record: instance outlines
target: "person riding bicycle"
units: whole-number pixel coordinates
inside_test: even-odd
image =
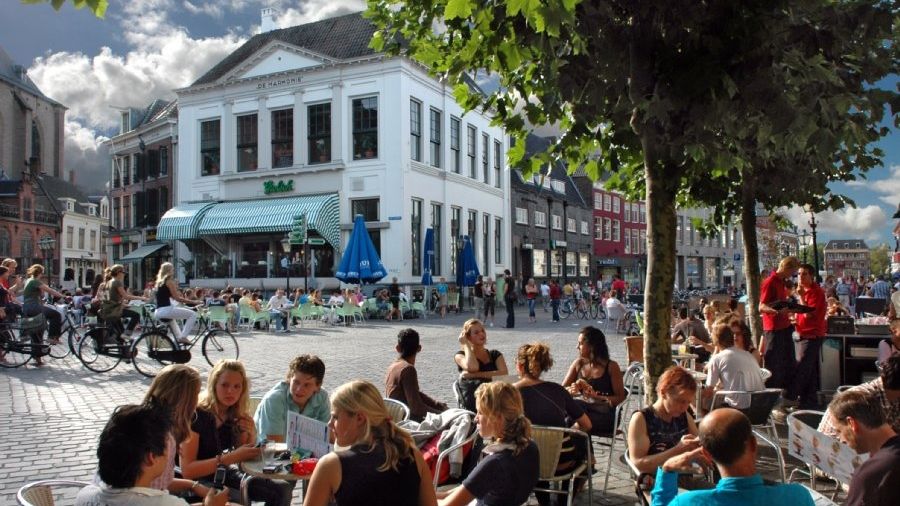
[[[47,293],[54,297],[62,298],[62,294],[51,288],[40,280],[44,272],[43,266],[34,263],[26,272],[28,277],[23,290],[24,303],[23,308],[23,316],[28,317],[33,317],[43,313],[49,324],[49,338],[50,344],[58,344],[61,333],[61,315],[57,309],[43,305],[43,294]],[[35,355],[35,365],[42,365],[40,357]]]
[[[125,338],[130,336],[140,321],[140,314],[126,306],[129,300],[137,300],[148,302],[148,298],[129,294],[125,288],[124,279],[125,277],[124,266],[120,264],[112,265],[109,272],[110,278],[106,281],[107,297],[109,303],[125,307],[121,311],[120,318],[128,319],[128,323],[123,333],[120,337]]]
[[[183,306],[177,307],[172,305],[171,298],[185,305],[201,305],[202,301],[191,300],[183,296],[179,290],[175,278],[175,269],[173,263],[165,262],[161,266],[158,272],[155,284],[157,290],[156,297],[156,309],[154,315],[155,319],[170,319],[169,325],[180,344],[191,344],[189,336],[193,330],[197,317],[196,311]],[[186,319],[184,329],[178,327],[177,319]]]

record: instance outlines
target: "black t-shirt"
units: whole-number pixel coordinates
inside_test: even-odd
[[[483,283],[480,281],[474,285],[474,297],[479,298],[483,298]]]
[[[526,502],[539,477],[539,454],[538,449],[534,442],[530,442],[528,446],[518,455],[513,455],[512,450],[504,450],[485,457],[462,483],[466,489],[476,497],[478,506],[517,506]]]
[[[534,385],[523,387],[520,391],[523,401],[525,416],[530,420],[532,424],[555,427],[568,427],[584,414],[583,410],[564,387],[556,383],[550,382],[545,382]]]
[[[377,445],[370,451],[365,445],[359,445],[337,453],[341,466],[341,484],[335,494],[335,499],[338,506],[367,504],[373,506],[414,506],[418,504],[418,494],[421,480],[414,459],[399,460],[396,472],[393,468],[383,472],[377,470],[385,461],[385,452],[383,446]]]
[[[398,284],[396,283],[392,283],[389,287],[389,293],[391,297],[399,297],[400,292],[400,288]]]
[[[191,425],[191,430],[197,433],[199,438],[196,460],[203,460],[213,458],[224,450],[233,448],[238,440],[238,426],[234,423],[228,421],[217,429],[215,415],[201,408],[197,408],[195,417]],[[212,480],[213,474],[198,479]]]
[[[895,506],[900,504],[900,436],[896,435],[890,439],[869,459],[858,468],[852,478],[846,504],[848,506]]]

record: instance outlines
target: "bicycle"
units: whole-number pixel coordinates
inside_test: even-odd
[[[136,370],[146,377],[153,377],[165,366],[174,363],[185,363],[191,360],[190,351],[198,341],[201,341],[201,351],[208,364],[213,366],[221,359],[239,359],[239,348],[236,338],[226,329],[212,327],[204,312],[200,312],[197,324],[198,332],[185,344],[178,344],[175,338],[171,337],[169,323],[171,319],[164,318],[154,322],[153,326],[141,334],[131,346],[132,362]]]
[[[566,319],[571,316],[574,311],[574,305],[571,298],[565,298],[561,300],[559,308],[559,314],[561,318]]]
[[[37,360],[48,355],[52,358],[63,358],[69,355],[69,351],[65,345],[60,342],[44,342],[44,337],[47,327],[45,316],[41,314],[33,317],[21,318],[13,323],[0,323],[0,348],[3,352],[3,357],[0,361],[0,367],[9,368],[15,368],[23,366],[33,358]]]
[[[94,325],[83,335],[78,343],[76,355],[85,367],[94,372],[107,372],[115,368],[123,359],[127,362],[132,361],[134,354],[131,341],[122,338],[123,326],[119,319],[112,321],[108,321],[101,325]]]

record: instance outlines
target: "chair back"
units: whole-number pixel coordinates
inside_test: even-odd
[[[538,448],[540,457],[539,470],[540,468],[540,479],[545,480],[555,476],[561,450],[565,434],[566,433],[555,427],[532,426],[532,439]]]
[[[638,329],[640,334],[643,335],[644,331],[644,324],[643,315],[641,311],[635,311],[633,312]]]
[[[643,336],[627,336],[623,338],[626,346],[626,362],[631,363],[636,362],[643,363],[644,359],[644,340]]]
[[[262,397],[254,396],[250,396],[248,404],[248,413],[251,418],[255,417],[256,412],[258,407],[262,400]],[[260,436],[265,436],[263,435],[257,435]]]
[[[54,506],[54,488],[59,495],[58,488],[69,487],[76,487],[81,489],[91,484],[87,482],[70,480],[41,480],[28,483],[19,489],[17,493],[17,500],[20,506]]]
[[[779,401],[781,397],[782,389],[770,388],[762,390],[750,392],[746,391],[717,391],[713,398],[711,409],[727,406],[726,398],[742,397],[749,398],[749,407],[738,409],[742,412],[749,418],[752,425],[766,425],[772,411]]]
[[[624,317],[627,311],[622,307],[618,305],[614,305],[605,307],[606,314],[608,319],[618,320]]]
[[[384,403],[394,423],[408,420],[410,416],[410,412],[408,406],[397,400],[389,398],[383,398]]]
[[[631,362],[623,374],[623,384],[627,395],[643,395],[644,391],[643,382],[644,365],[640,362]]]
[[[207,309],[210,321],[215,322],[229,322],[229,316],[224,306],[209,306]]]

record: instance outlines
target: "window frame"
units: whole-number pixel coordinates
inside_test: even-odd
[[[410,134],[410,160],[418,162],[422,162],[422,102],[417,99],[411,97],[409,106]]]
[[[461,173],[461,148],[460,144],[461,138],[461,120],[451,115],[450,122],[450,144],[452,164],[451,169],[454,173],[459,174]]]
[[[294,162],[294,153],[293,148],[294,132],[293,127],[294,111],[293,107],[274,109],[270,111],[270,125],[271,137],[270,142],[271,146],[272,168],[284,168],[293,166]],[[278,146],[287,146],[287,152],[283,151],[281,155],[278,154]],[[276,119],[276,115],[286,115],[287,119],[283,118]],[[280,132],[277,131],[279,127],[286,127],[284,131]]]
[[[360,160],[379,159],[379,144],[378,140],[379,134],[378,116],[379,110],[379,98],[378,94],[374,94],[351,99],[351,136],[354,160]],[[375,104],[372,107],[366,104]]]
[[[469,162],[469,177],[473,179],[477,179],[477,134],[478,132],[477,127],[471,124],[467,124],[467,155]]]
[[[430,133],[429,141],[430,151],[430,165],[437,168],[442,168],[442,111],[433,107],[429,109]]]
[[[236,172],[251,172],[259,169],[258,165],[259,147],[258,143],[259,139],[259,125],[258,112],[252,112],[244,114],[235,115],[235,146],[236,152],[235,164]],[[245,150],[246,160],[247,166],[242,165],[242,150]],[[243,131],[242,132],[242,125],[249,130]],[[245,134],[242,138],[242,133]]]

